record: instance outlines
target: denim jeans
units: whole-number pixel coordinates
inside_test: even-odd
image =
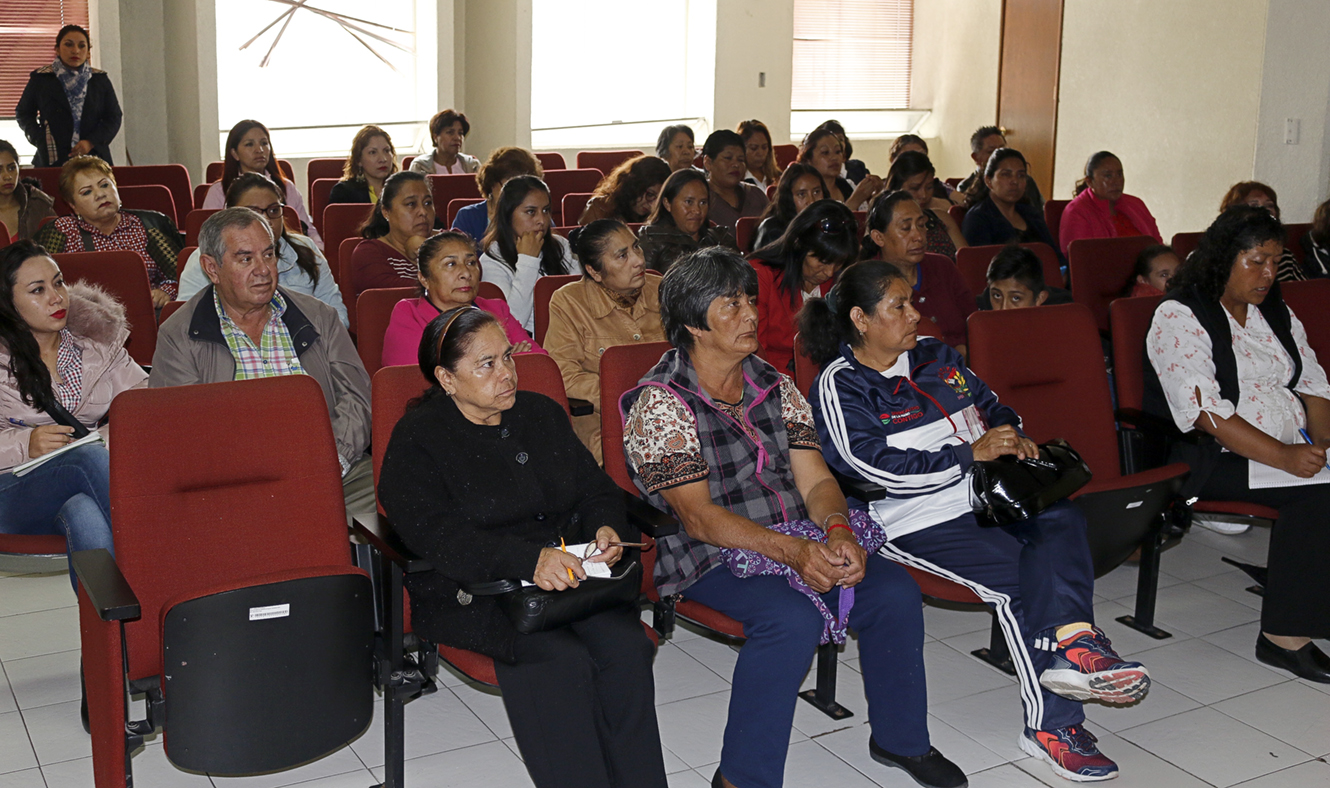
[[[109,495],[109,453],[103,445],[88,445],[72,450],[44,464],[20,478],[8,472],[0,474],[0,533],[26,535],[61,534],[67,538],[69,552],[99,548],[112,549]],[[70,576],[76,592],[78,584],[71,567]]]

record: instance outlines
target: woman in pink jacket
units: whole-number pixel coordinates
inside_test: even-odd
[[[101,290],[84,285],[67,287],[57,264],[42,247],[30,241],[19,241],[0,252],[0,405],[0,533],[29,535],[60,534],[66,537],[69,551],[112,547],[109,505],[109,454],[104,446],[95,442],[66,451],[19,477],[13,473],[14,467],[73,443],[76,431],[93,430],[104,420],[114,397],[125,390],[146,385],[147,373],[131,360],[124,346],[130,332],[122,305]]]
[[[504,300],[476,298],[481,279],[480,264],[475,251],[475,241],[464,232],[453,230],[436,234],[420,245],[417,256],[419,272],[417,277],[424,292],[421,297],[402,300],[395,306],[385,333],[382,360],[384,366],[418,364],[420,342],[426,325],[440,314],[454,308],[471,305],[495,315],[516,352],[546,353],[527,333],[513,316]]]
[[[1077,239],[1147,236],[1162,244],[1162,239],[1154,218],[1142,200],[1124,193],[1125,181],[1121,161],[1110,152],[1100,151],[1090,156],[1085,167],[1085,177],[1077,182],[1075,198],[1067,205],[1061,217],[1058,235],[1062,251],[1067,255],[1071,243]]]

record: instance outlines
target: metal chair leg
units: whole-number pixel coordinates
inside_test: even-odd
[[[836,644],[829,642],[818,647],[816,672],[817,682],[815,688],[799,693],[800,697],[831,718],[837,720],[849,718],[854,714],[835,701],[838,650]]]

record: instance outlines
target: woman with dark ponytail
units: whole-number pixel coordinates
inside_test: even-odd
[[[408,171],[395,173],[386,179],[377,203],[359,232],[365,240],[356,245],[352,254],[350,275],[352,292],[357,296],[366,289],[410,286],[415,283],[417,270],[416,258],[418,249],[435,227],[436,217],[432,193],[424,175]]]
[[[993,607],[1012,656],[1026,709],[1020,745],[1026,753],[1049,763],[1057,775],[1073,781],[1102,780],[1117,776],[1117,765],[1097,751],[1094,738],[1083,729],[1085,699],[1123,705],[1143,698],[1150,686],[1150,675],[1140,663],[1123,661],[1094,623],[1092,566],[1083,514],[1064,500],[1013,528],[980,527],[970,503],[971,464],[1010,454],[1022,458],[1039,455],[1038,447],[1020,431],[1020,419],[968,368],[960,353],[937,339],[917,336],[921,314],[914,308],[909,280],[891,264],[874,261],[855,264],[843,272],[830,300],[814,299],[804,309],[799,324],[805,349],[823,366],[809,397],[824,457],[834,472],[884,487],[885,495],[867,506],[873,519],[887,531],[887,542],[878,553],[901,565],[937,574],[967,587]]]
[[[484,251],[481,260],[483,281],[494,283],[503,291],[514,316],[529,333],[534,327],[534,282],[542,276],[565,275],[574,272],[576,261],[567,240],[552,231],[549,188],[540,178],[530,175],[518,175],[504,184],[497,200],[493,218],[481,244]]]
[[[471,306],[458,306],[431,320],[419,344],[418,362],[428,390],[400,419],[388,444],[380,473],[379,499],[407,547],[428,560],[432,569],[408,577],[414,631],[432,641],[490,656],[519,751],[535,787],[586,786],[597,788],[665,788],[666,780],[654,702],[653,647],[640,621],[636,604],[609,608],[566,626],[529,634],[519,633],[492,596],[471,595],[463,589],[496,581],[524,579],[550,592],[565,592],[587,578],[589,566],[629,564],[631,558],[620,543],[638,541],[638,531],[627,522],[622,491],[600,468],[575,435],[563,407],[539,394],[519,390],[511,340],[493,314]],[[561,539],[573,547],[590,542],[602,552],[583,561],[583,552],[562,552]]]
[[[62,449],[103,421],[113,400],[121,391],[146,385],[147,373],[131,360],[124,347],[129,330],[121,304],[99,289],[82,284],[67,287],[57,264],[42,247],[30,241],[20,241],[0,251],[0,415],[0,532],[11,534],[58,534],[66,536],[69,551],[112,547],[109,502],[109,456],[105,447],[95,442],[66,451],[20,477],[11,472],[15,466]]]

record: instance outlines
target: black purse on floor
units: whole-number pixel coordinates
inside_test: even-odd
[[[473,596],[494,596],[499,606],[520,634],[532,634],[562,627],[616,607],[632,604],[637,600],[642,584],[642,565],[634,559],[609,579],[588,577],[576,587],[560,591],[547,591],[535,586],[523,586],[518,580],[505,580],[466,586],[463,591]]]
[[[1079,453],[1063,440],[1055,440],[1039,445],[1040,457],[1019,459],[1014,455],[1004,455],[995,460],[973,462],[970,474],[972,497],[981,506],[975,513],[980,525],[993,527],[1013,524],[1030,518],[1085,486],[1092,479],[1091,471]]]

